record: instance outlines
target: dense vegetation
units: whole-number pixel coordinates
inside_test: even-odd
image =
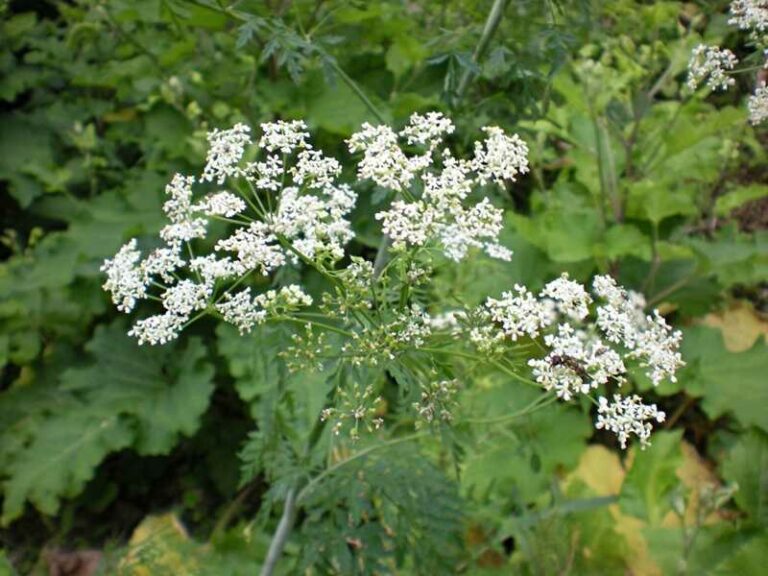
[[[406,2],[149,0],[0,1],[0,191],[3,207],[0,276],[0,472],[2,507],[0,574],[253,574],[264,561],[293,482],[308,477],[277,574],[759,574],[768,563],[768,321],[768,176],[766,124],[750,124],[747,99],[766,77],[761,41],[728,23],[728,2],[555,0]],[[482,126],[495,125],[519,134],[530,147],[530,173],[491,193],[494,204],[505,208],[502,243],[515,251],[508,263],[476,252],[456,265],[436,266],[422,304],[462,302],[473,306],[519,282],[536,291],[564,271],[582,283],[602,273],[643,294],[683,335],[678,380],[655,386],[639,371],[628,385],[667,412],[648,449],[621,450],[615,437],[592,426],[596,411],[587,401],[559,402],[532,414],[525,409],[537,395],[496,369],[460,366],[452,421],[415,430],[409,392],[423,386],[413,372],[384,367],[355,376],[376,384],[385,440],[378,431],[334,438],[318,424],[331,375],[309,370],[290,371],[284,354],[296,333],[264,325],[247,335],[207,318],[164,347],[139,347],[103,289],[102,263],[130,238],[155,236],[163,225],[164,188],[174,172],[197,173],[206,162],[206,132],[243,122],[252,126],[278,119],[305,119],[317,146],[344,163],[343,177],[353,180],[356,167],[344,141],[365,122],[402,127],[413,112],[443,111],[457,125],[449,143],[459,154],[470,153]],[[700,42],[727,47],[742,61],[728,92],[686,87],[691,52]],[[368,187],[353,214],[353,254],[373,260],[381,244],[381,225],[373,217],[390,198]],[[253,283],[255,292],[298,282],[313,289],[322,279],[309,267],[294,265]]]

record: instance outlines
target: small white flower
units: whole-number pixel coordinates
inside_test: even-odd
[[[689,71],[687,85],[692,90],[697,89],[705,79],[708,87],[713,90],[726,90],[735,83],[735,79],[727,75],[727,71],[733,70],[738,61],[734,54],[730,50],[701,44],[694,48],[688,67]]]
[[[730,11],[732,16],[728,21],[729,24],[736,25],[739,29],[762,33],[768,30],[768,1],[764,0],[733,0],[730,5]]]
[[[303,150],[298,156],[296,165],[290,169],[294,182],[300,186],[306,183],[309,188],[323,188],[332,184],[337,176],[341,173],[342,168],[340,163],[335,159],[324,156],[321,151],[313,150]]]
[[[218,241],[215,248],[220,251],[230,251],[236,253],[239,262],[242,266],[244,271],[258,270],[265,275],[284,264],[286,260],[282,249],[277,242],[277,238],[270,230],[268,225],[262,222],[252,222],[248,228],[240,228],[227,238]]]
[[[193,211],[201,212],[208,216],[222,216],[230,218],[246,210],[246,203],[239,197],[227,191],[222,191],[207,197],[193,206]]]
[[[411,145],[416,144],[428,147],[430,150],[435,148],[443,139],[445,135],[453,134],[455,128],[451,120],[439,112],[430,112],[425,115],[415,113],[411,115],[409,123],[400,133],[400,136],[405,137],[406,141]]]
[[[243,171],[244,177],[256,188],[276,192],[281,188],[282,184],[281,179],[284,172],[284,167],[280,158],[271,154],[262,162],[252,162],[248,164]]]
[[[161,238],[168,244],[175,245],[181,242],[189,241],[195,238],[203,238],[206,234],[207,220],[200,218],[194,218],[192,212],[192,186],[195,178],[182,175],[177,173],[166,187],[166,194],[171,197],[164,203],[163,209],[171,224],[166,225],[160,232]]]
[[[187,242],[197,238],[202,238],[206,236],[207,226],[207,219],[196,218],[180,222],[167,225],[161,229],[160,236],[167,244],[174,244],[182,242]]]
[[[363,157],[358,166],[358,178],[363,179],[370,179],[380,186],[397,191],[403,190],[409,186],[414,176],[414,167],[399,146],[397,135],[388,125],[374,126],[364,123],[359,132],[352,135],[347,141],[349,149],[351,153],[363,152]]]
[[[301,307],[310,306],[313,301],[311,297],[302,290],[300,286],[294,284],[283,287],[278,290],[270,290],[255,297],[254,303],[264,309],[269,313],[276,314],[284,313],[295,310]]]
[[[209,145],[205,166],[201,180],[223,184],[227,177],[235,176],[240,174],[239,164],[245,151],[245,147],[251,143],[250,136],[250,127],[242,123],[238,123],[233,128],[226,130],[215,129],[207,134]]]
[[[524,286],[518,284],[514,286],[515,293],[505,291],[500,299],[487,298],[485,307],[494,323],[499,324],[504,334],[509,338],[514,341],[525,335],[534,338],[538,336],[541,329],[550,325],[554,318],[552,308],[545,302],[541,302]]]
[[[505,180],[515,181],[517,176],[528,172],[528,146],[516,133],[508,137],[500,127],[490,126],[482,129],[488,136],[483,143],[475,142],[475,156],[472,162],[473,170],[477,173],[479,181],[484,184],[490,179],[502,186]]]
[[[202,257],[197,257],[191,260],[189,264],[189,268],[193,273],[198,273],[207,285],[211,285],[220,279],[227,279],[241,275],[246,271],[241,262],[236,262],[227,257],[219,259],[213,254]]]
[[[556,306],[560,312],[575,320],[583,320],[589,313],[589,306],[592,302],[592,299],[584,288],[580,283],[570,280],[566,272],[561,277],[548,283],[541,292],[542,297],[549,298],[555,301]]]
[[[344,257],[344,247],[354,236],[350,222],[345,218],[354,205],[356,196],[349,187],[325,187],[322,197],[309,194],[301,194],[298,188],[292,187],[283,190],[277,210],[273,217],[272,226],[273,231],[291,241],[297,250],[310,259],[321,253],[330,255],[335,261]]]
[[[191,217],[191,210],[192,188],[195,181],[194,177],[182,175],[178,173],[173,176],[171,181],[166,187],[165,192],[170,198],[163,204],[163,210],[168,218],[173,223],[178,223],[188,221]]]
[[[187,317],[193,312],[205,308],[210,295],[210,288],[203,284],[198,284],[190,280],[183,280],[168,289],[162,294],[162,301],[163,305],[168,312],[177,316],[183,317]]]
[[[609,402],[604,396],[599,398],[598,417],[595,427],[599,429],[605,429],[617,434],[622,449],[626,449],[627,442],[631,434],[635,434],[640,440],[642,449],[651,444],[649,440],[652,430],[651,421],[663,422],[665,418],[665,413],[657,409],[656,405],[644,405],[638,395],[623,398],[619,395],[614,395],[613,402]]]
[[[295,150],[307,148],[309,135],[306,123],[300,120],[292,121],[280,121],[261,124],[262,136],[259,142],[259,146],[269,152],[279,151],[283,154],[289,154]]]
[[[423,246],[431,236],[433,223],[436,217],[435,210],[421,201],[412,202],[394,201],[389,210],[376,213],[375,218],[382,221],[382,232],[393,241],[393,246],[397,248],[403,248],[407,246]]]
[[[753,95],[749,97],[748,102],[749,120],[752,125],[757,125],[763,123],[768,117],[768,87],[764,81],[760,86],[757,87]]]
[[[137,321],[127,335],[137,338],[139,345],[146,343],[153,345],[164,344],[177,338],[184,324],[189,319],[169,312],[162,314],[156,315]]]
[[[146,295],[146,276],[138,265],[141,255],[137,247],[137,239],[132,239],[120,249],[112,259],[106,259],[100,269],[107,274],[107,281],[103,284],[103,288],[111,293],[113,302],[119,311],[130,312],[134,307],[137,300],[143,299]]]
[[[221,302],[215,305],[216,310],[222,315],[225,321],[237,327],[241,334],[249,333],[255,325],[263,323],[267,317],[266,311],[256,304],[251,297],[250,288],[246,288],[234,295],[229,293],[225,294]]]

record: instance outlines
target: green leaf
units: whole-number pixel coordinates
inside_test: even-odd
[[[768,197],[768,186],[760,184],[749,184],[751,185],[738,186],[731,188],[723,195],[718,197],[716,202],[715,209],[716,214],[724,217],[729,215],[733,210],[750,201]]]
[[[757,430],[752,430],[739,438],[738,442],[731,448],[722,465],[723,476],[727,481],[736,483],[739,487],[734,497],[741,510],[748,515],[751,521],[764,528],[768,527],[768,437],[763,433]]]
[[[731,576],[754,575],[763,573],[768,565],[768,534],[756,536],[740,547],[724,562],[718,565],[716,569],[712,572],[713,576]]]
[[[334,85],[328,85],[318,77],[303,90],[306,101],[306,114],[307,120],[313,127],[317,127],[332,133],[345,136],[350,134],[366,121],[377,121],[364,103],[355,92],[338,78]],[[368,91],[362,88],[367,96]]]
[[[735,226],[728,226],[718,231],[714,239],[710,240],[698,237],[688,238],[685,242],[692,247],[700,261],[702,268],[716,276],[720,283],[726,286],[731,286],[735,284],[754,284],[768,279],[768,233],[762,231],[752,234],[744,234],[739,232]]]
[[[61,498],[76,496],[93,474],[97,466],[109,453],[132,446],[142,454],[163,454],[171,450],[181,434],[190,435],[196,431],[213,389],[213,368],[207,360],[205,348],[199,340],[191,339],[182,347],[139,348],[135,341],[127,336],[125,322],[117,321],[111,324],[99,326],[86,348],[93,360],[91,365],[81,368],[69,368],[61,374],[61,385],[32,383],[2,394],[5,414],[0,413],[7,426],[0,437],[5,495],[2,521],[7,524],[22,513],[24,500],[32,502],[42,513],[55,514]],[[51,402],[60,397],[68,401],[62,406]],[[36,405],[25,401],[36,395],[40,398]]]
[[[645,450],[638,450],[635,458],[622,486],[620,498],[620,506],[623,512],[646,520],[653,526],[659,525],[670,507],[669,496],[679,482],[675,472],[682,462],[682,453],[680,447],[681,431],[666,431],[654,433],[652,440],[652,445]]]
[[[386,52],[386,61],[387,69],[393,72],[396,77],[400,77],[410,69],[422,61],[427,56],[427,51],[423,43],[412,36],[408,35],[399,35]]]
[[[61,380],[64,389],[87,393],[91,402],[102,410],[130,415],[136,431],[134,448],[142,454],[165,454],[174,446],[179,434],[190,435],[197,430],[201,416],[207,408],[210,395],[213,390],[213,367],[206,359],[206,350],[200,340],[191,338],[183,350],[172,353],[168,347],[147,348],[138,346],[135,340],[127,336],[122,321],[106,326],[99,326],[86,348],[95,360],[91,366],[84,368],[72,368],[63,373]]]
[[[651,247],[650,238],[644,234],[636,226],[625,224],[610,227],[605,235],[604,239],[605,255],[608,259],[613,260],[630,256],[634,256],[642,260],[649,261],[651,258]]]
[[[579,196],[564,191],[559,194],[556,202],[549,203],[544,211],[531,218],[511,213],[508,218],[517,232],[527,240],[545,251],[551,260],[561,263],[573,263],[592,258],[595,244],[599,241],[601,230],[596,212],[587,206]]]
[[[27,175],[26,170],[32,167],[45,168],[51,167],[54,163],[51,133],[46,127],[40,126],[19,114],[5,114],[0,119],[0,180],[6,180],[10,182],[9,191],[23,209],[29,206],[33,200],[43,192],[42,186]]]
[[[523,417],[504,423],[490,424],[483,428],[482,445],[468,451],[463,467],[462,489],[480,499],[495,495],[511,496],[520,504],[534,501],[541,494],[549,489],[554,474],[575,466],[592,431],[588,416],[569,405],[552,405]],[[490,389],[484,388],[473,402],[472,413],[492,418],[512,413],[530,404],[541,392],[523,388],[516,382],[508,382]],[[464,402],[468,403],[472,400],[465,397]]]
[[[3,507],[2,522],[5,526],[22,514],[25,501],[30,501],[43,513],[51,515],[57,513],[60,498],[75,496],[93,476],[97,466],[109,453],[125,448],[131,444],[133,436],[130,425],[117,414],[102,413],[97,407],[84,404],[77,409],[71,409],[63,414],[45,421],[35,432],[34,440],[13,463],[9,471],[10,476],[3,484],[5,496]]]
[[[218,351],[226,359],[230,375],[235,379],[235,387],[242,400],[248,404],[252,404],[271,387],[276,387],[285,374],[278,355],[282,344],[287,344],[288,340],[284,336],[285,331],[270,325],[259,326],[249,334],[241,335],[236,328],[228,324],[220,323],[216,329]]]
[[[681,348],[683,358],[689,365],[680,375],[681,382],[688,392],[697,396],[702,396],[702,407],[711,418],[716,418],[724,414],[731,413],[745,426],[755,425],[768,432],[768,411],[764,410],[768,403],[768,388],[765,384],[768,371],[768,356],[765,343],[762,339],[755,343],[752,349],[739,353],[732,353],[725,348],[721,332],[716,329],[703,326],[696,326],[685,330]]]
[[[671,190],[663,185],[651,180],[645,180],[631,184],[629,190],[627,216],[645,218],[656,224],[660,223],[668,217],[679,215],[690,215],[696,213],[696,207],[689,194],[684,192]]]

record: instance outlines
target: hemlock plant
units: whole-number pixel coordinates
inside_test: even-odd
[[[649,444],[653,423],[663,422],[665,414],[634,394],[623,394],[631,369],[641,369],[654,385],[671,379],[683,363],[678,350],[682,334],[671,329],[657,310],[646,312],[643,296],[620,287],[609,275],[596,276],[589,288],[562,274],[536,293],[519,284],[474,306],[426,299],[435,270],[472,257],[477,249],[504,261],[515,256],[499,242],[503,213],[485,194],[489,185],[503,186],[529,171],[525,141],[496,127],[484,127],[485,139],[475,143],[472,159],[455,158],[443,140],[455,130],[451,120],[436,112],[413,116],[399,133],[387,125],[365,125],[348,140],[349,151],[357,157],[356,182],[342,184],[342,164],[313,147],[303,121],[264,123],[256,139],[247,125],[209,132],[207,162],[200,176],[175,175],[166,189],[164,211],[169,222],[160,232],[160,244],[142,251],[134,238],[103,264],[106,288],[118,309],[129,314],[142,303],[162,311],[136,320],[129,332],[140,344],[161,345],[176,339],[185,328],[207,315],[237,327],[243,339],[266,323],[298,326],[290,347],[280,351],[280,360],[289,371],[336,372],[349,369],[375,367],[389,373],[412,372],[409,409],[417,428],[429,426],[436,431],[462,418],[456,390],[474,386],[471,377],[461,378],[458,363],[495,369],[523,385],[540,389],[540,395],[524,412],[529,413],[555,401],[587,400],[597,406],[595,428],[615,432],[623,449],[634,434],[643,448]],[[314,443],[330,422],[330,436],[385,435],[388,415],[376,383],[350,377],[331,388],[315,424]],[[346,250],[355,233],[349,220],[360,194],[368,194],[369,180],[388,194],[387,207],[375,214],[385,238],[375,258],[369,261]],[[312,269],[323,279],[321,289],[280,281],[282,271],[300,267]],[[287,489],[285,511],[295,505],[296,492],[306,488],[307,480],[292,479]],[[252,279],[276,278],[272,289],[256,291]]]

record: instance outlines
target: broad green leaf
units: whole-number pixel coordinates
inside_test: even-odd
[[[477,426],[481,444],[469,452],[463,466],[462,489],[480,499],[492,496],[512,497],[518,503],[532,502],[549,488],[554,473],[575,466],[592,430],[588,416],[577,409],[563,405],[554,405],[511,421]],[[521,388],[518,383],[506,382],[477,394],[472,412],[492,419],[513,413],[527,405],[541,392]]]
[[[605,249],[605,255],[608,259],[613,260],[630,256],[634,256],[640,259],[648,261],[651,257],[651,239],[644,234],[635,226],[627,224],[623,224],[610,227],[606,233],[603,241]]]
[[[732,414],[745,426],[755,425],[768,432],[768,413],[764,408],[768,403],[768,388],[765,384],[768,371],[768,357],[766,344],[759,340],[750,350],[739,353],[732,353],[725,348],[721,332],[716,329],[703,326],[696,326],[685,330],[681,348],[683,357],[689,366],[679,374],[681,383],[689,393],[702,397],[702,405],[707,414],[713,419],[725,414]]]
[[[207,362],[205,349],[200,341],[191,338],[185,346],[171,346],[143,349],[127,336],[125,322],[117,321],[111,324],[99,326],[87,347],[92,363],[84,368],[69,368],[60,375],[61,385],[46,381],[21,384],[0,396],[5,405],[0,417],[9,425],[0,434],[5,497],[2,521],[7,524],[22,513],[24,501],[29,501],[45,514],[55,514],[61,499],[77,495],[92,477],[96,468],[109,453],[132,446],[142,454],[163,454],[171,450],[180,435],[191,435],[196,431],[213,389],[211,365]],[[37,397],[36,404],[27,401]]]
[[[751,234],[742,234],[732,225],[719,231],[714,239],[710,240],[698,237],[687,238],[686,243],[694,249],[701,263],[702,268],[715,275],[720,283],[726,286],[731,286],[735,284],[753,284],[768,279],[768,233],[761,231]]]
[[[422,42],[409,35],[403,35],[397,37],[387,51],[386,56],[386,64],[388,69],[393,72],[396,77],[399,77],[423,60],[428,53]]]
[[[0,117],[0,180],[6,180],[10,182],[9,191],[18,203],[24,208],[28,207],[35,198],[43,192],[43,187],[25,174],[25,170],[31,167],[51,167],[54,162],[51,133],[47,127],[39,125],[20,114],[5,114]]]
[[[2,522],[5,526],[23,513],[25,501],[30,501],[43,513],[51,515],[57,512],[61,497],[74,497],[93,476],[97,466],[109,453],[128,447],[131,443],[133,436],[130,426],[118,413],[102,412],[98,406],[83,404],[77,408],[72,408],[41,423],[34,433],[34,439],[19,455],[3,473],[8,475],[3,484],[4,497]]]
[[[270,388],[276,388],[284,375],[279,356],[281,346],[288,343],[285,331],[268,325],[260,326],[249,334],[241,335],[235,327],[221,322],[216,329],[218,351],[226,359],[229,373],[235,380],[235,387],[243,401],[250,405]]]
[[[683,460],[680,444],[681,431],[661,431],[654,434],[652,438],[652,445],[644,450],[636,450],[635,458],[622,486],[620,504],[622,512],[646,520],[653,526],[659,525],[670,508],[669,496],[679,482],[675,472]]]
[[[350,134],[366,121],[377,121],[371,112],[356,94],[344,83],[339,78],[332,87],[318,79],[305,88],[304,98],[306,102],[306,113],[307,121],[314,127],[320,128],[329,132],[345,136]]]
[[[95,361],[92,365],[84,368],[72,368],[62,373],[62,388],[87,394],[91,403],[108,413],[129,415],[135,428],[134,448],[142,454],[166,454],[174,445],[179,435],[192,435],[198,428],[200,418],[207,408],[213,388],[213,368],[207,360],[205,346],[197,339],[191,339],[183,349],[174,352],[168,347],[147,348],[139,346],[135,340],[126,335],[124,322],[116,322],[107,326],[99,326],[86,348]]]
[[[751,430],[741,437],[731,449],[723,462],[722,470],[725,479],[738,485],[738,490],[734,497],[741,510],[749,517],[751,521],[764,528],[768,527],[768,437],[764,433],[757,430]]]
[[[660,223],[668,217],[679,215],[690,215],[696,212],[695,204],[689,194],[684,192],[671,190],[662,184],[649,180],[643,180],[630,185],[629,190],[627,212],[627,216],[645,218],[656,224]]]

